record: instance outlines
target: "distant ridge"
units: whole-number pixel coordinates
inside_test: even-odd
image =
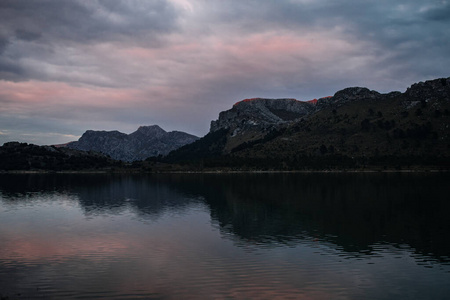
[[[95,151],[108,155],[113,159],[131,162],[131,161],[142,160],[151,157],[168,154],[169,152],[187,144],[194,142],[199,137],[183,132],[177,131],[167,132],[157,125],[150,126],[141,126],[134,132],[130,134],[122,133],[118,131],[99,131],[87,130],[78,141],[69,143],[65,146],[72,149],[87,151]]]

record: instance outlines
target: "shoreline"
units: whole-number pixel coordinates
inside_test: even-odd
[[[276,174],[317,173],[446,173],[450,172],[450,169],[403,169],[399,170],[393,169],[356,169],[334,170],[200,170],[174,170],[170,171],[166,170],[154,171],[130,170],[68,170],[62,171],[40,170],[0,170],[0,174],[58,174],[118,174],[122,175],[127,174],[185,174]]]

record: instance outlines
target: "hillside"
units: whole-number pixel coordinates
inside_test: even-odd
[[[15,142],[9,142],[0,147],[0,170],[7,171],[55,171],[108,170],[112,168],[122,166],[121,162],[112,159],[99,153],[74,150],[62,147],[46,146],[39,146],[31,144]]]
[[[221,112],[218,120],[212,122],[210,133],[197,141],[170,153],[164,161],[174,163],[183,163],[200,168],[265,169],[290,170],[307,169],[362,168],[370,167],[381,168],[409,168],[422,167],[442,169],[450,169],[450,78],[443,78],[414,84],[403,93],[397,92],[383,94],[360,87],[349,88],[336,92],[334,96],[294,105],[300,106],[304,109],[299,113],[290,106],[294,103],[292,99],[251,99],[238,103],[226,112]],[[278,119],[274,117],[273,103],[279,103],[281,109],[277,110]]]

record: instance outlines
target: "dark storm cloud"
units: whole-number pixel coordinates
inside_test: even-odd
[[[326,64],[303,58],[297,62],[299,67],[298,75],[308,69],[309,78],[316,77],[314,81],[321,80],[323,84],[335,83],[334,87],[342,88],[348,85],[367,85],[387,91],[392,88],[400,87],[405,88],[407,83],[434,77],[446,76],[447,72],[443,66],[450,64],[450,32],[449,1],[388,0],[346,1],[297,0],[285,1],[259,1],[255,0],[241,1],[236,0],[222,1],[210,1],[194,1],[203,13],[195,16],[204,24],[199,31],[203,34],[212,36],[225,34],[246,37],[259,33],[270,32],[282,34],[289,31],[296,37],[304,36],[314,42],[314,34],[329,32],[332,38],[354,45],[353,52],[349,50],[346,58],[336,56],[336,62],[326,61],[325,55],[331,57],[335,56],[335,49],[330,48],[327,55],[324,51],[322,59]],[[331,69],[326,76],[317,70],[327,67]],[[332,77],[337,75],[341,78],[340,83]],[[335,72],[343,71],[347,76],[341,76]],[[299,81],[304,80],[302,76],[294,75]],[[292,73],[285,78],[293,78]],[[345,72],[346,67],[352,72]],[[287,83],[286,88],[294,83]]]
[[[0,35],[0,55],[1,55],[8,44],[8,40],[7,38]]]
[[[446,1],[428,1],[406,0],[393,1],[389,0],[349,1],[259,1],[255,0],[243,1],[231,0],[224,3],[215,9],[216,14],[210,14],[210,20],[218,20],[223,23],[235,23],[248,25],[242,27],[242,31],[262,31],[275,28],[306,29],[321,28],[330,30],[335,27],[339,27],[349,34],[355,34],[358,38],[369,39],[389,45],[405,40],[415,39],[419,40],[427,36],[434,36],[443,40],[450,34],[448,29],[450,24],[450,4]],[[209,1],[218,5],[219,1]]]
[[[444,2],[442,2],[441,5],[436,5],[428,10],[423,14],[424,18],[429,20],[441,22],[442,21],[450,22],[450,3]]]
[[[0,59],[0,79],[14,81],[18,81],[23,79],[26,73],[26,72],[23,67],[20,66],[16,63],[10,60],[2,59]]]
[[[20,30],[16,30],[15,34],[16,38],[21,40],[28,41],[34,41],[39,39],[42,35],[42,34],[34,32],[24,30],[18,29]]]
[[[25,34],[28,38],[40,36],[48,41],[68,40],[77,42],[102,41],[108,41],[118,39],[130,39],[130,37],[142,37],[144,33],[146,37],[155,38],[160,33],[168,32],[174,29],[176,16],[173,7],[163,0],[147,1],[107,1],[45,0],[35,1],[13,0],[3,0],[0,5],[0,12],[2,19],[2,26],[6,27],[12,34],[19,33],[19,38]],[[148,33],[156,33],[156,36],[149,36]]]
[[[40,70],[35,70],[33,65],[29,65],[26,61],[30,59],[45,60],[52,63],[59,48],[102,43],[117,43],[143,45],[149,47],[162,46],[161,36],[175,30],[177,15],[172,5],[163,0],[147,1],[102,1],[48,0],[31,1],[17,0],[1,0],[0,5],[0,18],[1,22],[0,37],[0,79],[45,79],[46,75]]]

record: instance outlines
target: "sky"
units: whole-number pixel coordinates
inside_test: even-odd
[[[229,109],[239,100],[257,97],[308,100],[332,95],[337,91],[347,87],[360,86],[381,92],[404,91],[415,82],[450,76],[450,0],[206,0],[0,0],[0,145],[11,140],[43,145],[58,144],[76,140],[87,130],[117,130],[129,134],[142,125],[158,125],[167,131],[178,130],[201,136],[209,131],[210,122],[217,119],[219,112]]]

